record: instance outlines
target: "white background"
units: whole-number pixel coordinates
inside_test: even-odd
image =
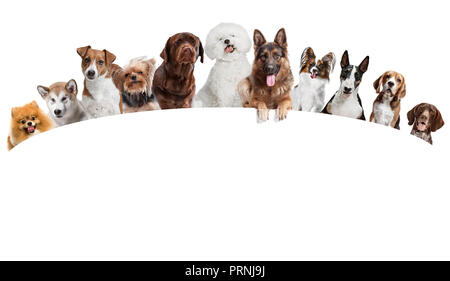
[[[231,1],[17,1],[0,4],[0,24],[2,32],[0,79],[2,86],[2,101],[0,105],[0,139],[4,139],[4,149],[0,149],[1,172],[0,205],[0,257],[26,259],[446,259],[450,256],[449,199],[447,174],[450,132],[447,124],[433,135],[434,147],[410,135],[405,112],[420,102],[435,103],[447,121],[450,110],[447,86],[449,58],[448,27],[450,23],[446,1]],[[337,64],[327,91],[327,100],[339,86],[340,56],[347,48],[352,64],[359,64],[366,55],[370,55],[369,70],[364,76],[360,91],[367,119],[370,115],[375,94],[372,84],[386,69],[401,72],[406,78],[407,94],[402,103],[401,132],[377,125],[339,117],[295,112],[285,122],[256,124],[254,110],[228,109],[151,112],[104,118],[57,129],[29,140],[9,153],[5,150],[11,108],[35,100],[46,109],[35,87],[75,78],[81,91],[83,81],[77,47],[88,45],[100,49],[106,48],[117,56],[116,64],[124,65],[131,58],[144,55],[158,59],[168,37],[176,32],[189,31],[205,40],[208,31],[220,22],[242,23],[251,37],[254,28],[259,28],[270,41],[280,27],[286,27],[292,71],[297,81],[301,51],[310,45],[319,57],[332,50],[337,55]],[[197,63],[195,71],[198,89],[203,85],[214,62],[206,58],[204,64]]]

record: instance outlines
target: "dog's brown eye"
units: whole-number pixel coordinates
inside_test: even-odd
[[[26,123],[26,120],[21,120],[21,123],[24,124]]]
[[[34,115],[33,117],[32,115],[31,120],[33,120],[34,122],[35,118]]]
[[[263,61],[266,60],[266,56],[264,55],[262,55],[261,57],[261,61],[262,59]]]
[[[62,99],[63,102],[67,100],[66,99],[68,98],[64,97]]]
[[[401,79],[397,79],[397,82],[400,83],[401,83]]]
[[[103,60],[99,60],[97,63],[100,65],[103,65],[104,61]]]
[[[141,71],[139,71],[138,74],[141,75],[144,73]]]
[[[84,60],[84,64],[85,62],[86,64],[90,62],[90,58],[85,58]]]
[[[53,102],[54,104],[55,100],[54,97],[53,99],[52,97],[51,102]]]
[[[126,78],[129,77],[129,73],[126,73],[125,76]]]

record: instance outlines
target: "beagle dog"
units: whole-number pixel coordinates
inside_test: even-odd
[[[373,104],[373,110],[369,121],[398,129],[399,129],[400,117],[399,118],[400,110],[400,101],[406,94],[406,87],[405,80],[402,74],[394,71],[387,71],[378,78],[378,79],[374,81],[373,85],[378,95]]]
[[[413,108],[407,113],[408,121],[408,125],[413,125],[412,129],[411,134],[424,140],[433,145],[431,134],[431,132],[434,132],[441,128],[444,124],[442,116],[440,112],[434,105],[426,103],[422,103],[417,105]]]

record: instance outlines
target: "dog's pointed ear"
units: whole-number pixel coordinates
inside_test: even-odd
[[[359,66],[359,68],[364,74],[367,71],[369,63],[369,56],[366,56]]]
[[[17,107],[12,107],[11,110],[11,117],[14,118],[16,114],[17,110]]]
[[[29,104],[31,105],[38,108],[39,107],[36,101],[34,100]]]
[[[309,60],[314,59],[314,61],[316,57],[312,48],[310,47],[306,47],[308,48],[305,48],[301,56],[301,63],[300,67],[302,68],[307,64]]]
[[[381,85],[382,87],[381,82],[382,80],[385,75],[385,74],[386,73],[382,74],[379,78],[374,81],[373,86],[377,94],[379,94],[381,91]]]
[[[266,43],[266,39],[265,39],[263,34],[257,29],[255,29],[254,32],[253,40],[254,42],[254,48],[255,50],[259,48],[259,47],[265,43]]]
[[[38,87],[37,85],[37,89],[42,98],[44,98],[49,94],[50,90],[48,87],[43,86],[39,85]]]
[[[68,81],[65,86],[65,89],[71,94],[77,95],[77,84],[75,80],[73,79],[72,79]]]
[[[409,111],[408,111],[407,115],[408,121],[408,125],[413,125],[414,122],[416,117],[416,112],[417,108],[418,108],[423,104],[418,104]]]
[[[341,67],[343,68],[349,65],[350,64],[349,61],[349,57],[348,52],[346,49],[342,56],[341,61]]]
[[[160,57],[166,62],[168,62],[170,58],[169,59],[170,49],[170,43],[171,37],[169,37],[162,52],[161,51]]]
[[[286,33],[284,28],[281,28],[277,33],[275,37],[274,42],[276,42],[276,43],[284,48],[287,48],[287,40]]]
[[[327,63],[329,68],[330,72],[333,72],[336,62],[336,58],[334,53],[333,52],[329,52],[329,53],[325,55],[322,59],[322,61]]]
[[[88,51],[91,47],[89,44],[88,46],[77,48],[77,53],[78,53],[80,57],[84,58],[86,55]]]
[[[204,49],[202,43],[198,37],[197,37],[199,44],[199,53],[201,60],[200,60],[202,64],[204,61]]]
[[[434,132],[441,128],[444,124],[444,122],[441,114],[439,110],[435,107],[434,108],[436,113],[431,125],[431,131]]]
[[[115,55],[105,49],[103,51],[105,55],[105,64],[107,65],[111,64],[115,61],[116,57]]]

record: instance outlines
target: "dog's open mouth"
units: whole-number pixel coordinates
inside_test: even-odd
[[[227,54],[233,53],[235,49],[233,45],[226,45],[228,46],[224,49]]]
[[[349,98],[351,95],[351,91],[345,91],[344,90],[343,95],[345,98]]]
[[[419,131],[425,131],[426,129],[426,123],[424,122],[418,122],[418,123],[417,127]]]
[[[392,91],[389,87],[386,91],[387,94],[392,95]]]
[[[266,82],[267,86],[272,87],[275,85],[276,79],[276,72],[275,74],[271,74],[266,76]]]
[[[33,134],[35,132],[36,128],[36,126],[30,126],[26,128],[25,127],[25,131],[29,134]]]

